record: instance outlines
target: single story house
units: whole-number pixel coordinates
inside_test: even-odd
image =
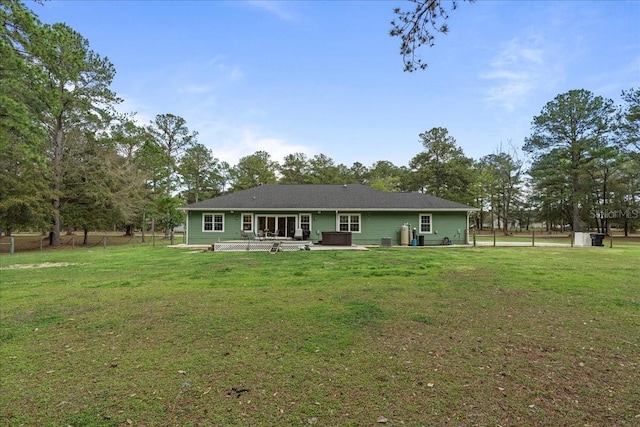
[[[357,245],[380,245],[383,238],[394,245],[412,243],[414,239],[423,245],[456,244],[467,244],[469,240],[469,214],[477,208],[421,193],[405,192],[383,192],[364,185],[354,184],[343,185],[307,184],[267,184],[205,200],[182,207],[186,215],[185,228],[185,243],[194,245],[261,236],[283,239],[298,237],[302,232],[304,239],[316,243],[322,243],[324,232],[327,237],[331,232],[350,232],[351,243]]]

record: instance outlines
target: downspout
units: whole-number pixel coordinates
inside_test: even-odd
[[[189,230],[188,225],[189,223],[190,211],[187,210],[186,213],[186,217],[184,231],[184,244],[187,245],[189,244]]]

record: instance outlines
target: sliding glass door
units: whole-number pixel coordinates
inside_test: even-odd
[[[261,230],[265,232],[265,235],[269,235],[279,237],[291,237],[295,230],[296,220],[295,216],[262,215],[261,215],[256,215],[257,226],[257,230]]]

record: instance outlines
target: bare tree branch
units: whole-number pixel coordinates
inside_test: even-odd
[[[438,33],[447,34],[449,30],[447,23],[448,15],[446,5],[452,10],[457,9],[457,1],[429,0],[408,0],[416,5],[414,10],[406,11],[399,8],[394,9],[395,18],[391,23],[391,29],[389,34],[393,37],[400,37],[401,41],[400,50],[404,63],[404,71],[411,72],[420,69],[426,69],[428,65],[416,54],[416,50],[425,45],[432,48],[435,44],[435,38]],[[473,2],[476,0],[462,0]]]

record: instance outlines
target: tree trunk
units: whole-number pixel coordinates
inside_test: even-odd
[[[58,116],[56,123],[56,131],[53,160],[54,166],[54,188],[52,200],[53,216],[53,235],[51,236],[50,243],[51,246],[60,246],[61,242],[60,237],[61,229],[60,204],[60,195],[62,187],[62,168],[63,146],[63,138],[62,117]]]
[[[572,207],[572,230],[580,232],[582,228],[580,224],[580,207],[578,201],[578,196],[580,188],[578,171],[574,171],[572,175],[572,195],[571,199]]]
[[[171,213],[169,209],[167,209],[166,215],[166,219],[164,231],[164,238],[168,240],[171,236],[172,231],[173,233],[173,227],[171,219]]]
[[[144,243],[146,242],[146,213],[147,212],[143,211],[142,216],[141,235],[141,242]]]
[[[83,245],[87,245],[88,243],[88,229],[85,228],[83,231]]]

